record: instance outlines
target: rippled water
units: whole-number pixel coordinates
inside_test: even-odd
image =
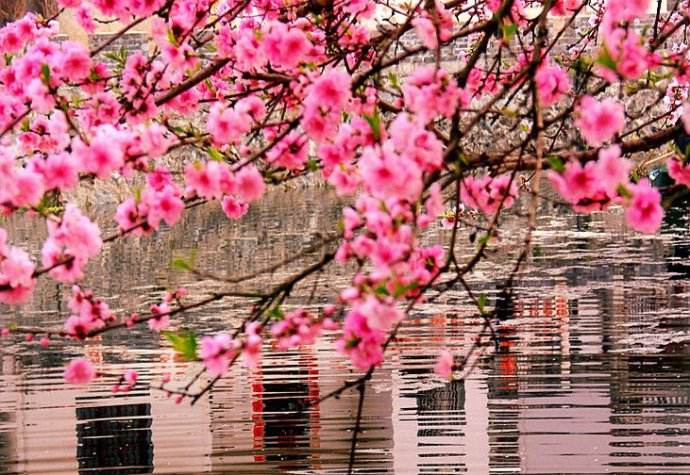
[[[626,231],[619,211],[583,218],[548,208],[542,220],[533,255],[518,282],[509,317],[498,326],[499,350],[481,353],[473,372],[464,380],[444,384],[430,373],[438,348],[447,347],[461,353],[469,349],[481,326],[460,289],[455,289],[413,315],[402,330],[386,361],[368,385],[355,466],[357,473],[690,473],[690,240],[686,209],[673,210],[660,237],[642,238]],[[170,346],[143,329],[106,335],[84,345],[56,341],[45,351],[28,342],[5,342],[0,355],[0,473],[132,474],[137,473],[346,473],[357,395],[355,390],[299,413],[300,403],[324,395],[355,374],[333,348],[333,334],[314,347],[283,353],[269,352],[254,373],[238,366],[195,406],[179,405],[147,386],[169,371],[183,385],[199,367],[176,360]],[[174,257],[188,256],[197,248],[197,266],[221,275],[239,276],[308,249],[334,226],[342,204],[324,190],[275,192],[241,222],[231,224],[216,207],[193,209],[182,225],[156,236],[111,244],[92,268],[87,285],[106,297],[113,310],[139,310],[158,300],[165,289],[185,284],[194,296],[220,287],[210,282],[198,282],[168,265]],[[85,389],[62,384],[62,367],[70,357],[84,354],[113,374],[128,366],[138,370],[144,382],[128,395],[110,393],[113,379],[104,378]],[[3,309],[2,322],[55,326],[64,318],[68,288],[43,280],[32,303],[20,311]],[[494,299],[521,241],[522,220],[511,216],[504,236],[505,250],[494,254],[473,273],[470,285]],[[202,333],[235,326],[247,312],[247,304],[228,299],[174,321],[177,327],[190,326]],[[346,283],[347,273],[334,266],[296,292],[291,304],[319,303],[333,296]],[[40,243],[45,231],[35,220],[16,219],[6,224],[14,241]],[[301,265],[318,260],[317,253],[245,288],[261,289],[294,273]],[[424,239],[441,243],[449,234],[438,229]],[[459,252],[469,255],[474,247],[461,242]]]

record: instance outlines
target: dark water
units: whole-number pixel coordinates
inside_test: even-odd
[[[583,218],[546,209],[531,260],[516,285],[516,298],[508,308],[510,318],[497,327],[500,350],[481,353],[474,370],[465,380],[444,384],[430,372],[439,349],[447,346],[460,354],[469,349],[481,326],[460,289],[455,289],[413,315],[368,387],[355,467],[357,473],[534,473],[690,473],[690,240],[686,209],[672,212],[661,236],[642,238],[626,231],[619,211]],[[357,394],[349,392],[302,413],[294,411],[304,401],[327,393],[353,375],[346,361],[333,350],[333,334],[314,347],[285,353],[269,352],[254,373],[237,366],[197,406],[179,405],[147,386],[169,371],[181,385],[199,368],[176,360],[171,347],[144,329],[106,335],[85,345],[57,341],[46,351],[31,343],[5,341],[0,356],[0,473],[136,474],[149,473],[346,473]],[[221,287],[211,282],[196,282],[168,264],[174,257],[189,256],[197,248],[197,266],[219,274],[237,277],[312,247],[338,220],[340,203],[324,190],[275,192],[240,223],[230,223],[217,208],[195,209],[173,232],[111,244],[92,268],[87,285],[106,297],[113,310],[130,311],[155,303],[166,289],[185,284],[195,296]],[[128,395],[110,393],[113,379],[104,378],[85,389],[62,384],[62,365],[76,355],[85,355],[112,374],[133,366],[144,382]],[[1,321],[54,326],[63,320],[68,289],[43,280],[32,303],[20,311],[3,309]],[[524,222],[516,216],[507,220],[503,251],[495,253],[472,276],[470,285],[494,298],[518,250]],[[201,333],[234,327],[247,312],[247,303],[228,299],[174,321],[176,326],[192,326]],[[346,283],[347,273],[334,266],[296,292],[291,304],[317,304],[333,296]],[[27,218],[4,223],[16,243],[27,239],[37,247],[45,233],[41,226]],[[317,253],[243,289],[263,289],[319,258]],[[436,230],[424,238],[430,242],[448,240],[448,232]],[[460,254],[471,254],[473,246],[460,242]]]

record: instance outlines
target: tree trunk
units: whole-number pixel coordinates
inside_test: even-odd
[[[0,0],[0,26],[22,17],[26,12],[33,12],[39,14],[44,17],[51,17],[57,13],[58,8],[56,0]]]

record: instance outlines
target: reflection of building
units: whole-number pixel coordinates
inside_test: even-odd
[[[147,389],[149,378],[144,372],[138,389],[127,395],[110,393],[107,382],[102,387],[95,383],[87,388],[63,384],[60,367],[48,374],[35,374],[26,368],[17,368],[13,357],[2,359],[2,372],[5,383],[0,408],[14,426],[8,437],[8,453],[3,454],[4,460],[13,460],[12,469],[22,473],[91,474],[109,470],[121,474],[150,473],[155,464],[156,473],[202,472],[208,467],[211,439],[208,427],[208,401],[201,400],[196,406],[176,405],[161,392],[152,392]],[[98,349],[91,346],[89,354],[94,356]]]
[[[256,463],[274,470],[319,470],[322,466],[347,468],[353,426],[358,400],[357,391],[347,391],[339,398],[332,398],[301,411],[307,401],[313,401],[339,387],[348,370],[341,360],[322,359],[318,357],[333,343],[321,342],[316,348],[266,355],[257,369],[251,372],[238,368],[213,391],[211,398],[211,413],[213,428],[213,469],[219,472],[230,471],[257,470]],[[391,411],[390,389],[382,392],[375,389],[378,379],[388,379],[383,370],[367,387],[362,422],[363,431],[358,438],[357,464],[385,472],[392,464],[384,449],[394,437],[389,415]]]

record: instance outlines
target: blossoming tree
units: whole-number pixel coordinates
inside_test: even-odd
[[[23,212],[49,231],[41,249],[28,249],[0,228],[0,303],[16,306],[28,301],[39,278],[74,285],[68,315],[62,328],[35,328],[18,325],[3,329],[3,336],[27,335],[46,347],[53,338],[87,340],[105,332],[125,332],[134,325],[147,325],[153,335],[166,329],[177,316],[229,297],[246,299],[247,316],[239,326],[213,336],[171,335],[176,348],[199,365],[199,391],[161,381],[157,388],[194,404],[235,364],[254,366],[269,341],[282,350],[313,343],[326,331],[338,333],[337,348],[361,375],[324,398],[358,387],[361,395],[408,314],[438,294],[457,286],[465,289],[483,319],[486,345],[497,315],[465,282],[490,245],[499,245],[503,217],[519,198],[525,205],[523,247],[505,284],[506,294],[529,254],[541,200],[560,200],[581,214],[622,206],[629,226],[639,233],[657,233],[664,214],[659,191],[633,171],[632,155],[656,149],[684,130],[684,102],[690,77],[689,46],[678,39],[690,21],[687,2],[675,2],[667,11],[647,0],[415,0],[404,2],[377,0],[56,0],[61,12],[72,9],[84,31],[93,32],[100,21],[120,20],[122,30],[94,49],[59,38],[56,20],[30,13],[0,29],[0,208],[4,215]],[[238,220],[273,186],[307,174],[326,181],[352,204],[342,209],[342,225],[323,241],[323,259],[261,293],[240,292],[228,281],[226,291],[191,296],[183,289],[171,290],[158,304],[134,314],[115,315],[98,295],[80,287],[87,263],[113,241],[153,235],[163,226],[175,226],[190,206],[220,206],[229,219]],[[113,216],[119,231],[106,237],[88,214],[66,198],[86,181],[105,182],[118,176],[145,185],[119,205]],[[281,310],[305,279],[329,265],[352,270],[351,284],[320,309]],[[106,55],[109,45],[141,23],[150,25],[150,49]],[[444,378],[462,377],[468,358],[445,351],[439,356],[435,371]],[[63,373],[69,383],[87,383],[100,376],[87,358],[72,360]],[[669,160],[669,171],[679,188],[690,184],[690,166],[682,149]],[[422,246],[420,234],[441,220],[448,229],[446,246]],[[627,99],[651,91],[653,105],[634,115],[628,110]],[[464,261],[455,252],[457,241],[471,238],[477,249]],[[500,140],[482,141],[480,137],[498,121],[508,128]],[[114,390],[126,390],[137,384],[136,372],[119,375]],[[185,170],[181,177],[171,173],[171,162]],[[187,272],[198,272],[191,263],[181,263]],[[207,158],[189,159],[193,150]]]

